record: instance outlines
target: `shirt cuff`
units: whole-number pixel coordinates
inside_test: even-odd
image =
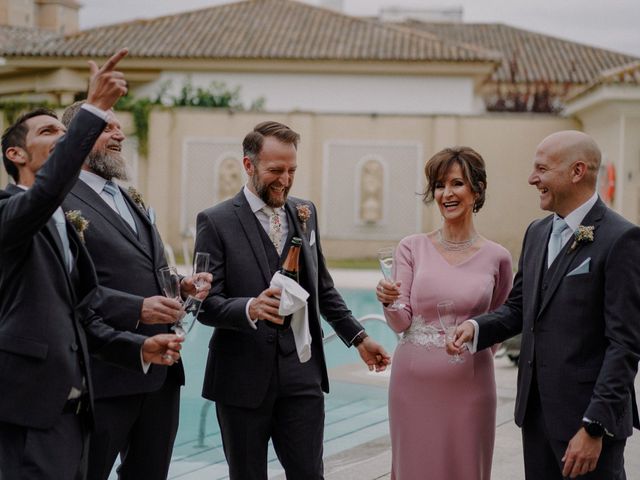
[[[109,116],[109,112],[101,109],[93,105],[86,103],[84,103],[81,107],[81,108],[86,110],[102,119],[103,121],[108,122]]]
[[[363,332],[366,330],[362,329],[356,333],[349,343],[349,345],[353,345],[353,343],[358,336]]]
[[[471,323],[473,325],[474,329],[474,333],[473,340],[469,342],[466,342],[466,345],[470,353],[476,353],[477,351],[478,335],[479,330],[479,326],[477,322],[473,319],[468,319],[467,321]]]
[[[142,347],[140,351],[140,356],[141,364],[143,372],[146,375],[148,373],[151,363],[149,362],[145,362],[143,358]]]
[[[251,328],[255,330],[257,330],[257,326],[256,324],[258,320],[253,320],[250,318],[249,311],[250,306],[251,302],[256,299],[253,297],[248,300],[248,301],[245,308],[245,314]]]

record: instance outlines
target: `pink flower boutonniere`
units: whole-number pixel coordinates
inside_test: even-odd
[[[577,249],[579,245],[592,242],[594,241],[594,226],[586,226],[580,225],[574,233],[574,237],[573,242],[567,252],[570,253]]]
[[[311,216],[311,210],[308,204],[297,204],[296,207],[299,221],[300,220],[303,232],[306,233],[307,227],[307,222]]]

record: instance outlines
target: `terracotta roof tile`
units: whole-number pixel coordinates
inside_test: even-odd
[[[55,33],[41,30],[34,28],[6,26],[0,26],[0,50],[6,50],[47,41],[60,36],[61,35]]]
[[[497,54],[478,46],[471,47],[408,29],[350,16],[290,0],[247,0],[174,15],[95,28],[46,43],[18,45],[2,48],[4,56],[86,56],[97,57],[110,55],[115,45],[128,46],[132,58],[188,58],[377,61],[498,61]]]
[[[437,23],[410,21],[401,24],[408,27],[434,34],[443,39],[463,43],[467,43],[502,52],[504,61],[492,76],[492,81],[512,82],[511,65],[514,65],[514,83],[541,82],[587,84],[600,75],[602,71],[624,65],[639,59],[623,54],[501,24]]]
[[[566,101],[573,101],[582,96],[604,85],[623,85],[640,86],[640,61],[635,61],[617,68],[609,69],[604,71],[595,79],[583,88],[575,92]]]

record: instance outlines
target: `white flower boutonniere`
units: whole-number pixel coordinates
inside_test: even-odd
[[[73,226],[83,244],[85,240],[84,235],[85,230],[87,229],[90,223],[87,219],[82,216],[80,210],[70,210],[65,212],[65,216],[68,222]]]
[[[570,253],[577,249],[579,245],[592,242],[594,241],[594,226],[586,226],[580,225],[574,233],[574,237],[573,242],[567,252]]]
[[[307,227],[307,222],[311,216],[311,210],[308,204],[297,204],[296,206],[298,218],[301,223],[302,229],[304,233],[306,233]]]

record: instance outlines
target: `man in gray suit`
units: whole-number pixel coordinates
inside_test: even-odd
[[[215,281],[210,295],[204,303],[200,321],[215,328],[211,341],[202,395],[215,403],[231,480],[267,479],[267,445],[270,437],[288,479],[310,480],[321,479],[323,474],[322,451],[324,419],[324,392],[328,392],[328,379],[322,343],[320,316],[324,316],[347,346],[355,346],[370,369],[383,370],[390,360],[384,349],[367,335],[348,309],[334,286],[322,253],[315,206],[309,201],[288,197],[297,167],[297,144],[300,136],[288,127],[276,122],[265,122],[258,125],[243,139],[244,167],[249,179],[244,188],[233,198],[200,213],[197,219],[196,250],[211,254],[211,272]],[[310,295],[308,302],[308,324],[311,335],[311,358],[304,363],[299,359],[291,327],[278,314],[280,289],[269,287],[272,275],[280,269],[293,236],[301,237],[300,284]]]
[[[83,234],[84,242],[96,268],[99,286],[92,306],[105,322],[116,328],[147,336],[170,332],[171,325],[179,319],[183,313],[180,302],[164,297],[158,277],[158,269],[167,266],[163,244],[149,209],[133,198],[113,180],[128,181],[126,165],[122,152],[122,142],[126,140],[117,117],[111,110],[109,122],[86,159],[78,180],[62,205],[65,211],[79,211],[90,224]],[[169,367],[153,366],[147,374],[124,370],[92,356],[91,368],[95,397],[96,427],[91,437],[87,476],[93,480],[104,480],[108,478],[118,454],[122,456],[118,472],[120,479],[164,480],[167,476],[179,420],[180,388],[185,382],[182,362]],[[191,277],[183,278],[181,284],[183,298],[192,294],[203,300],[210,289],[210,274],[201,274],[206,280],[197,292]],[[77,102],[65,110],[62,123],[69,126],[85,102]]]
[[[561,480],[565,477],[606,480],[625,480],[623,455],[626,440],[639,425],[634,385],[640,354],[640,229],[605,206],[596,193],[596,182],[601,156],[598,146],[588,135],[576,131],[564,131],[549,136],[538,146],[529,183],[540,191],[540,207],[554,214],[530,224],[525,236],[518,270],[508,302],[495,311],[463,323],[458,329],[455,344],[448,346],[450,353],[458,353],[468,341],[473,351],[485,348],[522,332],[515,419],[522,430],[526,478],[530,480]]]
[[[15,180],[0,197],[0,479],[54,480],[83,478],[83,459],[87,446],[86,434],[93,424],[93,390],[88,359],[90,350],[101,358],[139,371],[143,369],[142,360],[170,366],[179,358],[179,339],[174,335],[159,335],[148,337],[117,331],[105,324],[90,308],[97,285],[94,267],[73,225],[66,221],[60,205],[76,180],[83,161],[107,123],[109,109],[126,90],[125,76],[114,68],[127,51],[122,49],[100,69],[92,62],[87,104],[67,131],[52,111],[41,109],[24,114],[4,132],[2,140],[3,161],[8,172]]]

